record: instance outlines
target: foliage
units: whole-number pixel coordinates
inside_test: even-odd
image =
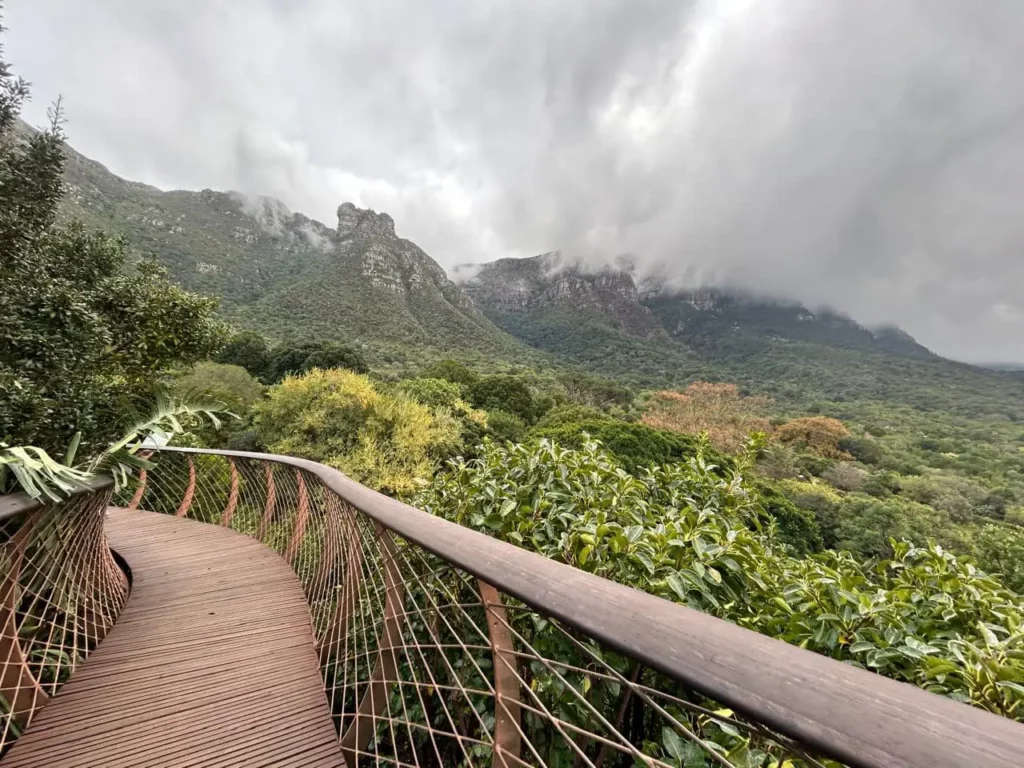
[[[857,491],[863,488],[869,477],[868,472],[847,462],[838,462],[821,473],[822,478],[838,489],[846,491]]]
[[[472,408],[461,396],[461,388],[455,383],[442,379],[415,378],[401,381],[396,388],[399,392],[421,404],[430,408],[438,418],[444,420],[454,417],[458,421],[461,431],[461,441],[450,445],[450,455],[460,452],[470,456],[488,431],[488,415],[483,411]]]
[[[696,437],[656,429],[640,423],[629,423],[604,418],[572,422],[563,422],[553,426],[538,425],[529,433],[536,438],[547,438],[565,447],[582,448],[589,439],[597,439],[607,452],[612,453],[627,470],[632,471],[653,464],[665,464],[684,461],[696,455],[700,443]],[[705,456],[717,466],[731,465],[731,460],[712,448],[705,448]]]
[[[485,377],[469,387],[469,400],[477,407],[488,411],[499,410],[514,414],[528,424],[534,424],[547,409],[543,401],[535,396],[528,383],[521,376],[505,375],[500,374]]]
[[[999,575],[1003,583],[1018,592],[1024,594],[1024,529],[991,523],[984,526],[972,539],[979,562],[983,563],[986,569]]]
[[[288,375],[299,375],[314,369],[346,368],[357,373],[365,373],[369,370],[365,359],[357,349],[334,342],[326,341],[314,341],[294,344],[282,344],[271,351],[263,376],[268,383],[278,383]]]
[[[612,421],[605,412],[591,406],[569,403],[555,406],[541,417],[535,426],[539,430],[554,428],[586,421]]]
[[[849,436],[849,431],[843,423],[837,419],[821,416],[809,416],[795,419],[784,424],[776,430],[775,436],[780,442],[801,445],[827,458],[844,459],[850,456],[840,448],[840,442]]]
[[[529,445],[489,446],[477,461],[451,463],[418,502],[430,511],[557,560],[728,619],[740,625],[1010,717],[1024,716],[1024,674],[1021,600],[990,577],[935,545],[919,548],[895,541],[889,558],[863,564],[846,553],[826,552],[808,557],[796,556],[779,543],[775,524],[741,477],[751,460],[749,455],[723,477],[699,454],[686,462],[628,474],[594,442],[572,451],[545,440]]]
[[[175,380],[172,390],[185,400],[201,397],[222,403],[229,410],[237,415],[245,414],[263,395],[264,388],[244,367],[207,361],[198,364],[188,373]]]
[[[424,405],[432,407],[440,407],[457,408],[465,405],[460,386],[448,380],[437,378],[415,378],[404,380],[398,384],[398,390]]]
[[[742,396],[736,384],[696,382],[687,387],[684,392],[662,391],[655,393],[648,402],[642,422],[657,429],[692,434],[707,433],[713,445],[724,451],[736,451],[743,447],[751,433],[767,431],[769,423],[761,414],[770,403],[767,398],[756,396]]]
[[[492,439],[501,442],[518,442],[525,437],[528,429],[526,423],[517,415],[500,410],[495,410],[487,412],[487,432]]]
[[[430,378],[443,379],[468,389],[479,381],[480,376],[461,362],[451,359],[445,359],[434,363],[421,372],[422,378]]]
[[[126,411],[148,408],[154,401],[153,385],[158,375],[176,366],[190,364],[208,356],[221,344],[225,330],[212,317],[217,302],[185,292],[168,281],[166,271],[151,261],[128,265],[124,241],[88,231],[80,223],[57,224],[58,207],[63,194],[64,142],[59,108],[54,110],[49,130],[20,135],[15,122],[27,89],[0,64],[0,291],[5,306],[0,316],[0,440],[14,445],[32,445],[53,454],[63,450],[78,431],[84,434],[88,447],[97,448],[124,429]]]
[[[452,453],[460,438],[459,424],[451,413],[443,409],[434,411],[404,395],[379,390],[368,377],[338,368],[326,370],[315,369],[300,377],[290,376],[269,390],[268,397],[255,407],[255,427],[259,439],[273,452],[304,457],[334,466],[361,482],[388,493],[405,494],[413,491],[431,475],[435,461]]]
[[[614,406],[625,407],[631,405],[634,399],[634,394],[631,389],[619,383],[609,379],[578,371],[571,371],[559,375],[557,379],[558,383],[564,391],[566,399],[571,402],[599,409],[607,409]]]
[[[258,333],[251,331],[243,331],[233,335],[216,357],[216,362],[239,366],[243,368],[256,378],[262,377],[266,373],[270,360],[270,351],[264,337]]]
[[[67,449],[64,462],[55,461],[45,450],[32,446],[12,447],[0,443],[0,494],[21,490],[33,499],[61,500],[101,473],[113,475],[116,490],[127,484],[134,471],[152,466],[138,454],[148,445],[165,445],[188,428],[209,421],[217,429],[221,423],[217,413],[222,413],[221,404],[197,401],[176,403],[160,397],[153,413],[132,425],[120,439],[74,466],[82,436],[76,433]]]

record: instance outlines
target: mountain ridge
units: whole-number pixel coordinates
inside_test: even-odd
[[[239,327],[257,330],[273,341],[330,339],[359,344],[377,365],[400,371],[414,370],[443,355],[474,359],[489,368],[555,363],[573,365],[642,387],[679,386],[696,379],[728,380],[786,401],[888,399],[923,408],[956,408],[969,392],[979,412],[1024,419],[1017,404],[1024,393],[1024,375],[983,370],[937,357],[899,329],[867,329],[841,313],[714,288],[680,291],[650,279],[638,281],[631,263],[622,261],[597,269],[576,264],[555,253],[455,270],[452,276],[412,241],[398,236],[392,216],[343,202],[334,228],[290,209],[276,199],[209,190],[166,191],[120,178],[102,165],[68,148],[66,212],[106,232],[125,234],[136,256],[154,255],[186,289],[220,297],[224,317]]]

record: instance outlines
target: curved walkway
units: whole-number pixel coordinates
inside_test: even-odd
[[[133,586],[127,605],[112,631],[38,716],[1,762],[3,768],[136,768],[217,766],[341,768],[344,764],[314,650],[308,607],[299,582],[284,560],[258,542],[223,528],[159,514],[110,509],[106,529],[111,545],[132,568]]]

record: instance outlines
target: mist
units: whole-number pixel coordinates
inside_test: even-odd
[[[332,226],[336,206],[345,199],[392,214],[400,235],[413,239],[445,266],[556,250],[598,265],[623,254],[681,286],[724,285],[836,308],[867,324],[894,323],[940,354],[973,361],[1024,361],[1024,218],[1018,212],[1024,175],[1024,3],[957,0],[634,0],[347,2],[340,0],[260,0],[183,3],[170,0],[6,0],[7,57],[35,86],[27,119],[40,124],[49,101],[64,94],[72,145],[125,177],[165,187],[230,189],[270,197]]]

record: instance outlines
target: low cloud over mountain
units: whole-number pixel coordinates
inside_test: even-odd
[[[122,175],[162,186],[233,189],[280,198],[292,209],[332,222],[338,199],[391,212],[404,232],[447,265],[558,250],[598,262],[625,253],[683,285],[724,284],[834,306],[867,323],[896,323],[939,353],[975,360],[1023,360],[1024,219],[1017,213],[1024,170],[1023,4],[951,0],[703,0],[669,3],[652,0],[585,0],[479,3],[463,0],[352,2],[309,0],[193,4],[8,0],[9,55],[35,84],[34,122],[40,122],[47,100],[65,94],[74,145]]]

